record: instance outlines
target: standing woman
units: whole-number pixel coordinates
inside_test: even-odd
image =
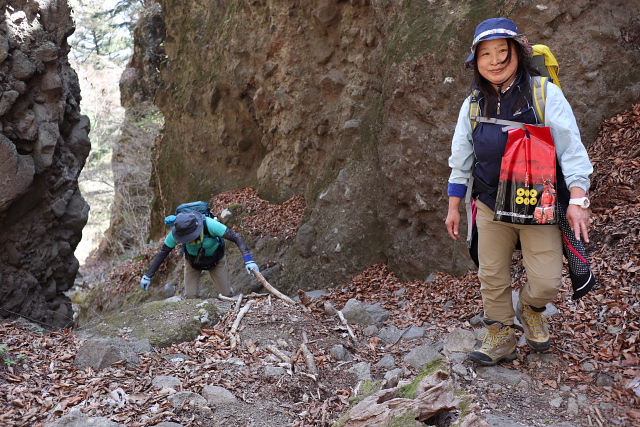
[[[494,365],[502,360],[516,359],[516,340],[513,327],[515,315],[521,322],[529,345],[536,351],[545,351],[551,346],[547,319],[543,314],[546,304],[555,299],[562,284],[563,249],[561,229],[556,225],[528,225],[507,223],[493,220],[502,159],[509,134],[503,130],[503,125],[481,122],[474,128],[470,120],[470,97],[466,98],[461,108],[452,142],[452,153],[448,161],[452,171],[448,183],[449,206],[446,224],[449,235],[455,240],[459,239],[461,218],[459,207],[465,195],[472,171],[474,176],[473,194],[476,198],[479,266],[478,272],[484,309],[484,321],[487,331],[482,338],[482,347],[469,355],[470,359],[482,365]],[[480,116],[531,124],[538,124],[550,127],[555,142],[557,159],[562,173],[558,175],[558,198],[571,198],[566,216],[577,238],[588,242],[589,213],[588,202],[589,177],[593,169],[581,140],[575,117],[560,88],[551,83],[547,84],[546,106],[543,124],[534,107],[531,79],[539,73],[525,60],[533,55],[533,50],[514,22],[505,18],[493,18],[480,23],[476,29],[470,55],[465,63],[466,67],[474,71],[472,90],[477,90]],[[512,302],[511,275],[512,254],[520,240],[527,280],[519,294],[519,301],[515,309]]]

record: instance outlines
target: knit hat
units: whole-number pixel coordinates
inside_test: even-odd
[[[172,232],[176,241],[180,243],[188,243],[195,240],[202,233],[204,221],[204,216],[201,214],[193,212],[185,212],[177,215]]]
[[[476,28],[471,48],[471,53],[465,62],[466,69],[473,69],[475,65],[475,51],[478,44],[482,41],[503,38],[512,38],[522,46],[525,58],[529,58],[533,56],[533,49],[524,35],[520,34],[515,23],[507,18],[491,18],[480,23]]]

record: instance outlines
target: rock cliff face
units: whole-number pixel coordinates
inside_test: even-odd
[[[20,0],[8,1],[0,0],[0,152],[0,175],[3,183],[0,189],[0,214],[2,221],[0,236],[0,317],[23,316],[46,326],[59,327],[69,325],[73,316],[70,301],[63,293],[72,286],[79,266],[73,252],[81,238],[82,229],[87,220],[89,208],[78,190],[77,179],[90,150],[88,117],[80,115],[80,91],[75,72],[69,67],[67,37],[75,30],[67,2],[62,0]]]
[[[211,193],[254,184],[263,197],[280,203],[295,193],[304,195],[309,207],[296,239],[279,256],[284,269],[278,284],[287,288],[326,286],[340,282],[374,263],[384,261],[403,279],[424,278],[433,271],[462,272],[471,266],[464,242],[452,243],[443,226],[447,205],[446,185],[451,138],[461,104],[467,92],[471,76],[463,67],[476,24],[489,17],[506,16],[514,19],[533,42],[549,44],[560,61],[562,84],[579,122],[585,145],[593,141],[600,121],[628,108],[640,98],[640,26],[636,14],[640,1],[558,1],[532,2],[351,0],[347,1],[223,0],[212,2],[160,0],[167,31],[166,58],[161,67],[162,85],[155,98],[165,117],[165,135],[158,149],[152,236],[158,238],[166,233],[161,219],[181,202],[208,198]]]

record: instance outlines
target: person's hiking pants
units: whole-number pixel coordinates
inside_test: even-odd
[[[562,274],[563,256],[561,231],[557,225],[522,225],[493,221],[494,212],[486,205],[478,200],[477,226],[478,230],[478,248],[479,262],[478,277],[481,283],[481,291],[483,302],[485,319],[497,321],[510,326],[514,323],[515,312],[512,297],[512,280],[511,276],[512,256],[519,237],[521,244],[524,265],[527,275],[527,282],[520,291],[520,300],[522,304],[541,308],[555,299],[562,284]]]
[[[212,280],[217,291],[224,296],[232,296],[229,274],[228,272],[226,254],[219,261],[217,266],[209,270],[207,270]],[[185,260],[184,274],[185,296],[187,299],[196,298],[199,287],[199,283],[201,276],[204,271],[195,269]]]

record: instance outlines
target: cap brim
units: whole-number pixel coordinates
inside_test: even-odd
[[[190,233],[186,235],[179,235],[176,231],[175,225],[173,228],[172,232],[175,239],[178,243],[188,243],[193,241],[197,239],[201,233],[203,229],[203,221],[200,221],[199,224],[198,228],[191,233]]]
[[[473,71],[474,65],[474,61],[475,59],[474,54],[476,47],[480,42],[490,40],[502,38],[512,38],[523,47],[524,53],[524,58],[529,58],[533,56],[533,49],[529,43],[525,36],[521,35],[515,36],[507,36],[503,34],[492,34],[484,37],[473,45],[471,49],[472,53],[468,57],[464,64],[465,68]]]
[[[472,64],[474,60],[474,55],[472,52],[468,57],[464,64],[466,68],[471,69],[473,68]]]

